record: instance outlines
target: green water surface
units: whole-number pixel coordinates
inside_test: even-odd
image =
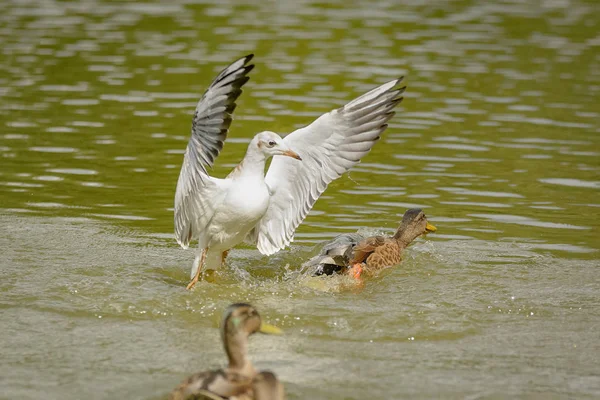
[[[5,1],[0,2],[0,319],[0,399],[161,399],[189,373],[225,364],[217,327],[223,310],[231,302],[251,301],[267,321],[285,329],[283,337],[254,336],[249,348],[258,368],[273,370],[284,383],[288,399],[539,398],[600,398],[600,258],[600,57],[600,10],[594,0],[480,1],[266,1],[253,4],[239,1]],[[292,247],[267,258],[250,246],[232,250],[220,284],[202,282],[191,293],[184,290],[195,251],[180,249],[173,237],[173,196],[195,104],[210,81],[231,61],[253,52],[256,66],[240,100],[229,137],[212,173],[223,178],[242,158],[251,137],[264,129],[286,134],[378,85],[404,74],[407,92],[382,139],[352,172],[331,184],[299,229]],[[299,268],[325,240],[347,231],[392,232],[409,207],[422,207],[439,232],[417,240],[408,250],[403,263],[356,290],[340,290],[339,282],[316,282]]]

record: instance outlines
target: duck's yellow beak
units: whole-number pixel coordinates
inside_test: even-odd
[[[426,225],[426,229],[425,227],[426,233],[432,232],[434,232],[438,229],[437,228],[428,222]]]
[[[259,331],[260,333],[267,334],[272,334],[279,335],[283,333],[283,331],[279,328],[273,325],[268,324],[263,322],[260,326]]]

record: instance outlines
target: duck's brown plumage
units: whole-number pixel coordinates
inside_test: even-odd
[[[278,333],[278,328],[262,323],[260,316],[254,307],[243,302],[229,306],[224,316],[221,328],[221,335],[229,361],[227,368],[199,372],[185,379],[169,396],[169,400],[187,400],[216,399],[243,400],[283,400],[283,387],[274,374],[268,371],[257,373],[247,356],[247,345],[248,337],[256,332],[269,333]]]
[[[396,232],[394,236],[375,236],[366,238],[359,242],[353,249],[354,253],[350,263],[351,265],[364,263],[367,271],[373,272],[383,268],[399,264],[402,259],[402,254],[405,248],[417,237],[427,232],[437,230],[434,226],[428,223],[425,215],[421,209],[410,209],[404,215],[401,224]]]
[[[355,248],[354,256],[351,262],[353,263],[361,263],[365,262],[369,267],[380,268],[397,264],[401,262],[403,248],[395,239],[381,236],[377,236],[375,237],[370,237],[360,242]]]
[[[177,398],[188,400],[285,400],[284,388],[282,384],[272,372],[268,371],[259,372],[249,383],[244,384],[244,391],[238,395],[234,395],[229,397],[223,397],[216,394],[207,389],[199,388],[195,388],[186,394],[178,392],[185,396]],[[203,380],[207,378],[198,374],[189,377],[190,382],[185,382],[181,384],[190,383],[193,385],[199,380]],[[204,374],[207,374],[214,371],[208,371]]]
[[[282,384],[272,372],[268,371],[262,371],[254,379],[252,383],[252,392],[251,397],[239,397],[230,400],[284,400],[285,398],[284,389]]]

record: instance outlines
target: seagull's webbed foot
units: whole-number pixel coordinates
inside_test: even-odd
[[[189,290],[193,288],[197,282],[201,280],[212,283],[216,283],[218,280],[218,272],[215,270],[210,269],[205,271],[200,274],[196,275],[189,284],[188,284],[186,289]]]
[[[195,285],[198,282],[199,278],[199,274],[197,274],[190,282],[187,286],[186,288],[187,290],[191,290]]]

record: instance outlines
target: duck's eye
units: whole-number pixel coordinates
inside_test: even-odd
[[[268,143],[268,147],[271,148],[275,146],[276,144],[277,143],[273,140],[270,140]]]

